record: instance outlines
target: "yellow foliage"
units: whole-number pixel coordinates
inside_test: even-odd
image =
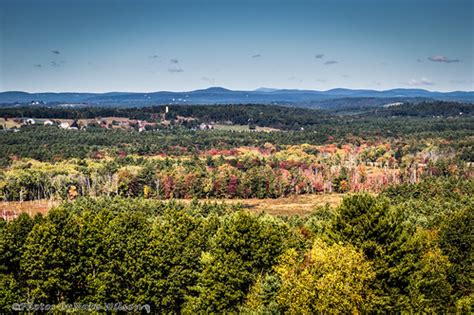
[[[148,185],[144,185],[143,190],[143,192],[144,198],[148,198],[150,197],[151,189]]]
[[[76,198],[78,194],[76,186],[72,185],[71,185],[68,190],[68,199],[71,200],[77,199]]]
[[[358,313],[366,311],[370,308],[370,301],[372,294],[369,284],[374,279],[375,274],[370,263],[366,261],[363,255],[350,246],[345,246],[337,244],[329,245],[320,240],[316,240],[311,250],[305,256],[303,261],[298,260],[298,253],[293,249],[288,251],[281,258],[281,262],[275,269],[282,281],[282,285],[277,296],[277,302],[291,314],[338,313]]]

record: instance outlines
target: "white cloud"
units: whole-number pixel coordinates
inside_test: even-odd
[[[445,56],[441,55],[435,55],[427,58],[432,62],[449,63],[456,63],[461,61],[458,59],[451,59]]]
[[[425,78],[418,79],[412,79],[406,83],[408,84],[406,85],[415,86],[429,86],[434,85],[434,82],[426,78]]]

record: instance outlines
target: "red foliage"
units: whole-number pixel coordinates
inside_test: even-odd
[[[238,181],[239,183],[238,177],[235,175],[231,175],[227,186],[227,192],[230,197],[234,197],[236,194],[238,186]]]
[[[172,193],[174,189],[174,179],[172,176],[168,176],[168,175],[164,178],[163,183],[163,190],[165,197],[166,198],[170,198]]]
[[[11,155],[10,158],[12,161],[17,161],[21,159],[21,157],[17,155]]]
[[[128,154],[124,151],[119,151],[117,154],[118,157],[121,158],[125,158],[127,155]]]
[[[105,157],[105,153],[101,151],[94,151],[90,153],[90,157],[93,159],[103,159]]]

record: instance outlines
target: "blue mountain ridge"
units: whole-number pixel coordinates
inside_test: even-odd
[[[146,93],[140,92],[79,93],[72,92],[56,93],[47,92],[41,93],[30,93],[19,91],[8,91],[0,93],[0,104],[21,104],[33,102],[82,104],[93,105],[140,106],[170,104],[281,104],[316,107],[318,103],[332,100],[358,98],[377,98],[394,100],[408,100],[412,98],[420,99],[468,102],[474,102],[474,91],[437,92],[420,89],[406,89],[400,88],[380,91],[365,89],[354,89],[336,88],[325,91],[307,90],[261,88],[251,91],[231,90],[220,87],[210,87],[210,88],[184,92],[159,91]]]

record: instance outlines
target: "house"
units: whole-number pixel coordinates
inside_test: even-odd
[[[101,119],[99,123],[100,127],[104,129],[109,129],[109,127],[107,123],[107,120],[105,119]]]
[[[64,129],[69,129],[70,125],[68,122],[62,122],[59,124],[59,128]]]
[[[54,124],[51,120],[46,120],[42,123],[46,126],[50,126]]]
[[[77,120],[74,120],[70,126],[70,129],[78,130],[79,129],[79,125]]]
[[[26,119],[24,121],[25,124],[30,125],[34,124],[36,123],[34,119],[30,118]]]
[[[146,125],[143,121],[139,120],[138,119],[137,125],[138,123],[138,131],[141,132],[145,131],[145,125]]]
[[[199,125],[199,129],[201,130],[214,129],[213,125],[212,124],[208,124],[202,123]]]

